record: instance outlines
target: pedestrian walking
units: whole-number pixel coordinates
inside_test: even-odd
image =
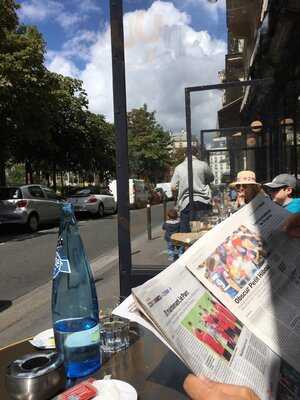
[[[214,175],[206,162],[202,161],[197,158],[198,150],[196,147],[192,147],[192,157],[193,179],[193,193],[194,211],[193,220],[201,220],[212,208],[212,196],[209,184],[214,181]],[[176,167],[171,182],[172,191],[177,194],[177,207],[180,212],[180,232],[191,232],[190,224],[191,206],[189,196],[188,169],[188,161],[186,156],[184,161]]]

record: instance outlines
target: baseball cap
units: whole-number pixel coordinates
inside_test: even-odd
[[[277,175],[272,181],[273,182],[266,183],[263,185],[271,189],[275,189],[280,188],[286,186],[293,188],[291,189],[296,189],[296,185],[297,183],[296,179],[293,175],[287,174],[279,174],[281,175]]]

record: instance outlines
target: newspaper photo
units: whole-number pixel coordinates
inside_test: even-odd
[[[258,195],[252,202],[218,225],[195,243],[190,249],[185,265],[204,286],[242,321],[245,326],[275,352],[299,372],[300,368],[300,349],[298,345],[300,341],[300,270],[298,266],[300,259],[300,239],[291,239],[281,230],[281,225],[289,214],[284,208],[279,206],[263,195]]]
[[[246,328],[238,318],[225,307],[184,267],[189,258],[189,250],[180,259],[158,275],[141,286],[133,289],[133,295],[140,310],[153,323],[154,327],[175,352],[196,375],[202,374],[217,381],[234,384],[245,385],[253,389],[262,400],[276,399],[276,392],[279,380],[280,366],[280,358]]]

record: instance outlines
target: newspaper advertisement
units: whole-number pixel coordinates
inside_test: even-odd
[[[245,385],[253,389],[262,400],[276,399],[276,392],[280,369],[280,358],[253,334],[200,283],[198,279],[185,268],[185,264],[189,259],[189,250],[180,259],[158,275],[141,286],[133,289],[133,294],[140,307],[149,319],[154,322],[156,328],[190,369],[197,375],[202,374],[212,379],[227,383]]]
[[[299,372],[300,372],[300,299],[300,239],[291,239],[281,228],[284,221],[289,214],[283,207],[277,205],[264,195],[257,195],[254,200],[210,231],[190,248],[189,256],[186,260],[186,266],[203,284],[212,293],[229,309],[237,316],[248,329]]]

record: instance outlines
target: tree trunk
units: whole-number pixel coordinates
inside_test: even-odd
[[[29,174],[29,178],[30,184],[33,184],[34,183],[33,178],[33,172],[31,166],[30,167]]]
[[[52,177],[53,181],[53,190],[56,191],[56,185],[57,187],[56,180],[56,164],[54,161],[53,163]]]
[[[5,166],[5,161],[1,158],[1,154],[0,156],[0,184],[1,186],[5,186],[6,185],[6,181]]]
[[[50,187],[50,174],[47,172],[45,175],[47,183],[47,187]]]

